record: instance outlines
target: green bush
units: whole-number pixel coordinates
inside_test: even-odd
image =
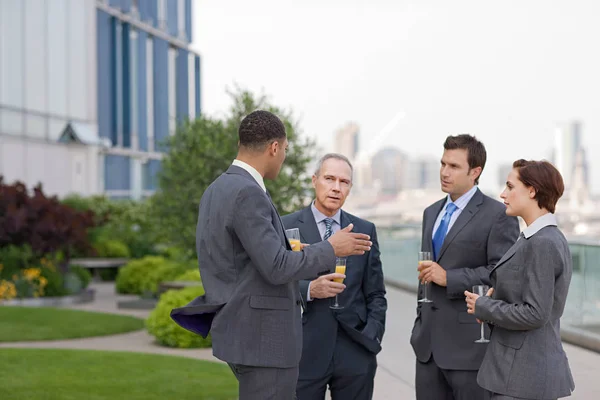
[[[185,272],[185,266],[158,256],[148,256],[141,259],[131,261],[119,270],[116,281],[116,289],[118,293],[127,294],[144,294],[148,293],[156,294],[160,282],[172,280],[184,272]]]
[[[89,270],[76,265],[70,267],[70,272],[74,274],[78,277],[81,282],[82,288],[83,289],[87,288],[92,279],[92,276]]]
[[[198,269],[191,269],[189,270],[188,270],[174,279],[177,281],[201,281],[201,279],[200,274]]]
[[[212,342],[210,335],[205,339],[198,335],[188,331],[177,325],[170,317],[170,313],[173,308],[184,306],[195,298],[204,294],[204,288],[200,286],[196,287],[190,287],[179,290],[169,290],[162,295],[156,307],[151,313],[146,321],[146,325],[148,332],[156,338],[157,343],[169,347],[188,348],[211,347]]]
[[[101,238],[96,241],[93,246],[96,251],[96,256],[104,258],[128,258],[131,256],[130,251],[127,245],[121,241],[112,239]]]
[[[44,290],[44,297],[55,297],[67,295],[68,293],[67,289],[64,286],[64,280],[62,274],[55,269],[57,268],[50,266],[41,266],[41,275],[47,279],[47,284]]]
[[[94,244],[104,239],[117,240],[125,244],[132,258],[139,258],[157,253],[155,245],[159,240],[161,229],[153,219],[153,215],[149,211],[148,201],[114,200],[101,195],[89,197],[70,196],[62,200],[63,203],[78,210],[92,210],[96,216],[97,227],[88,231],[89,240]]]
[[[32,263],[35,258],[31,249],[28,245],[20,246],[9,245],[0,247],[0,279],[11,279],[14,275],[18,275],[21,269],[27,268]]]

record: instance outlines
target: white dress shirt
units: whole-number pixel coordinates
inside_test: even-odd
[[[253,177],[263,190],[264,191],[266,192],[266,186],[265,186],[263,177],[255,168],[248,164],[244,162],[237,159],[235,159],[232,164],[233,165],[237,166],[245,170]]]

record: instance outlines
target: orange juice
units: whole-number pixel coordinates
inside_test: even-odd
[[[289,242],[292,247],[292,250],[295,251],[301,251],[301,241],[297,239],[289,239]]]
[[[346,268],[346,266],[344,265],[342,266],[336,266],[335,274],[336,273],[341,274],[345,274]],[[343,283],[343,278],[335,278],[334,281],[338,283]]]

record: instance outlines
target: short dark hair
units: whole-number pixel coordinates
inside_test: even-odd
[[[554,213],[556,204],[564,191],[564,184],[563,179],[559,171],[549,162],[545,160],[537,161],[520,159],[513,162],[513,168],[517,169],[519,173],[519,180],[528,187],[533,187],[536,191],[535,199],[537,200],[539,207],[547,209],[549,212]]]
[[[454,136],[448,136],[444,143],[444,149],[447,150],[462,149],[467,150],[467,159],[470,169],[481,167],[482,172],[485,166],[487,155],[485,147],[476,137],[468,134],[461,134]],[[479,184],[479,176],[475,179],[475,184]]]
[[[240,146],[254,150],[259,150],[263,147],[273,142],[274,140],[281,141],[286,138],[285,126],[281,120],[274,114],[270,112],[262,110],[257,110],[252,112],[242,119],[238,132]]]

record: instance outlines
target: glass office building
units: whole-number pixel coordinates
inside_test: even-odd
[[[1,0],[0,5],[0,174],[9,182],[20,180],[31,186],[41,182],[47,192],[60,195],[78,193],[86,195],[103,192],[114,198],[140,198],[150,194],[156,189],[156,173],[160,168],[161,142],[175,131],[178,122],[200,115],[200,57],[189,48],[192,32],[191,14],[192,0]]]

